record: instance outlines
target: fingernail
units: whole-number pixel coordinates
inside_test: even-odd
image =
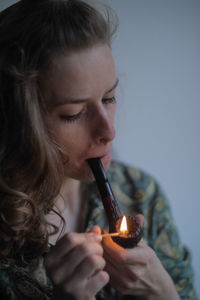
[[[102,240],[102,236],[100,234],[96,234],[92,233],[91,236],[92,237],[94,241],[99,242]]]

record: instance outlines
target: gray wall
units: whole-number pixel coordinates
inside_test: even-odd
[[[0,0],[0,10],[1,10],[14,3],[18,1],[12,0]]]
[[[196,287],[200,297],[200,219],[199,215],[200,209],[199,193],[200,181],[199,171],[200,167],[200,136],[199,132],[200,124],[200,30],[200,0],[107,0],[119,15],[120,25],[118,33],[114,41],[113,48],[117,71],[120,81],[118,92],[118,110],[116,123],[118,128],[118,132],[115,144],[115,156],[132,165],[140,167],[152,174],[158,179],[168,196],[172,206],[173,214],[183,242],[191,249],[196,278]],[[0,0],[0,9],[16,1]]]
[[[117,124],[119,129],[115,145],[116,156],[122,160],[139,167],[151,173],[159,180],[171,203],[173,214],[183,242],[192,250],[196,281],[196,286],[200,299],[200,218],[199,214],[200,210],[199,188],[200,184],[200,70],[200,0],[195,0],[107,0],[116,11],[119,17],[120,25],[118,33],[113,45],[113,51],[120,80]]]

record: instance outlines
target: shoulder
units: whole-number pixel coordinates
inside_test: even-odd
[[[3,299],[16,299],[16,295],[14,290],[12,286],[12,282],[11,278],[12,276],[12,272],[10,267],[0,264],[0,298]]]
[[[151,215],[157,213],[159,216],[162,212],[165,213],[170,210],[170,206],[167,198],[160,185],[156,179],[150,174],[143,170],[118,161],[112,161],[108,172],[108,176],[115,195],[121,208],[124,213],[139,213],[143,214],[146,219]]]
[[[0,263],[0,291],[1,299],[19,299],[18,286],[19,281],[20,283],[20,279],[24,279],[22,275],[20,274],[22,273],[20,269],[11,261],[5,260],[1,260]]]
[[[51,294],[51,290],[48,284],[41,283],[38,279],[36,275],[37,271],[41,273],[41,268],[37,269],[33,268],[33,265],[31,264],[25,268],[18,265],[11,261],[0,261],[0,299],[10,299],[14,300],[33,299],[48,299]]]
[[[158,183],[152,175],[143,170],[118,161],[112,161],[110,167],[108,171],[108,176],[113,186],[117,185],[126,193],[133,195],[142,197],[142,195],[146,197],[150,197],[156,193],[159,187]]]

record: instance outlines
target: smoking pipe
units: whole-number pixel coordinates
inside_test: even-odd
[[[98,189],[100,193],[104,208],[107,216],[109,227],[109,232],[120,232],[120,226],[122,218],[123,217],[117,202],[114,195],[106,174],[102,164],[100,158],[92,158],[88,159],[88,163],[92,171],[95,178]],[[131,248],[137,245],[140,240],[142,236],[142,229],[139,223],[135,219],[134,217],[130,216],[126,216],[128,231],[128,235],[120,235],[112,238],[116,243],[125,248]]]

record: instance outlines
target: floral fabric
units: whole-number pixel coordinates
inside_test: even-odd
[[[140,170],[118,162],[112,162],[108,172],[108,177],[122,213],[126,215],[134,215],[140,213],[144,215],[144,221],[143,236],[149,246],[153,248],[165,268],[173,279],[181,299],[190,299],[197,300],[193,285],[193,272],[191,266],[191,259],[189,251],[182,245],[177,232],[170,209],[169,203],[157,182],[151,176]],[[0,268],[0,299],[22,300],[25,299],[49,300],[52,294],[53,286],[45,271],[43,264],[43,256],[36,261],[32,262],[29,266],[25,268],[18,266],[11,262],[8,265],[1,261]],[[87,201],[87,213],[85,227],[86,232],[92,226],[97,224],[102,228],[108,230],[108,225],[101,200],[95,183],[90,183],[85,186],[84,191],[84,196]],[[113,299],[120,300],[137,299],[137,297],[131,296],[122,296],[108,284],[105,288],[100,291],[96,297],[99,300],[109,300]]]

